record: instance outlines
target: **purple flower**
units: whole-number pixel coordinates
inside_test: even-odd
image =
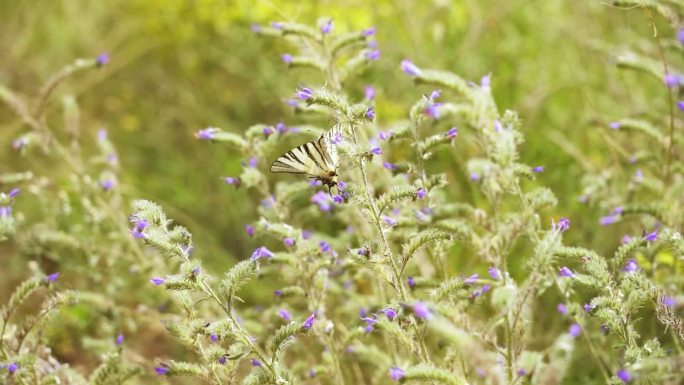
[[[378,47],[378,43],[377,40],[371,40],[367,41],[367,47],[370,48],[374,49]]]
[[[227,362],[227,358],[225,355],[218,358],[218,360],[219,364],[223,365]]]
[[[676,87],[679,83],[679,75],[669,73],[665,75],[664,81],[667,86],[671,88]]]
[[[333,199],[327,194],[322,191],[315,193],[311,198],[311,202],[312,202],[318,205],[320,210],[326,212],[332,210],[332,205]]]
[[[124,335],[121,333],[117,335],[115,342],[117,346],[121,346],[123,344],[124,340]]]
[[[338,205],[344,203],[344,197],[342,195],[336,194],[338,195],[333,196],[333,202]]]
[[[498,120],[496,120],[495,119],[494,124],[495,131],[499,132],[503,131],[503,126],[501,122]]]
[[[20,193],[20,189],[18,188],[14,188],[8,193],[8,197],[10,198],[14,198],[15,197]]]
[[[312,90],[308,88],[304,87],[300,87],[295,93],[296,97],[302,100],[306,100],[311,99],[314,95]]]
[[[377,320],[373,318],[367,317],[362,317],[361,320],[365,322],[368,325],[373,325],[377,323]]]
[[[516,371],[516,373],[517,375],[522,377],[528,375],[528,371],[526,369],[522,368],[521,368]]]
[[[566,305],[562,303],[559,303],[557,306],[557,310],[560,314],[565,315],[568,313],[568,310]]]
[[[491,74],[489,74],[482,77],[480,83],[481,88],[489,88],[491,85]]]
[[[398,167],[397,166],[389,162],[383,162],[383,167],[389,170],[394,170]]]
[[[371,148],[370,153],[374,155],[381,155],[382,153],[382,149],[380,147],[376,146]]]
[[[616,121],[609,123],[609,127],[614,130],[618,130],[621,126],[621,123]]]
[[[416,284],[414,277],[410,276],[409,276],[407,280],[407,283],[410,288],[414,288]]]
[[[274,256],[274,254],[264,246],[262,246],[255,249],[255,250],[249,259],[253,262],[259,260],[261,258],[270,258]]]
[[[319,245],[321,252],[328,252],[331,250],[331,246],[326,242],[325,241],[321,241],[320,240]]]
[[[416,197],[421,200],[425,198],[427,194],[427,191],[423,188],[419,188],[416,193]]]
[[[344,181],[338,181],[338,185],[337,186],[339,190],[344,191],[346,189],[347,185]]]
[[[416,302],[413,307],[413,310],[416,316],[420,318],[428,320],[432,318],[432,314],[429,309],[427,305],[423,302]]]
[[[389,320],[393,320],[397,315],[397,313],[394,309],[390,308],[384,308],[380,310]]]
[[[106,179],[106,180],[100,182],[100,184],[103,189],[103,190],[107,191],[111,190],[114,186],[115,185],[114,181],[110,179]]]
[[[61,273],[58,272],[51,274],[47,276],[47,280],[51,282],[56,282],[60,274]]]
[[[495,280],[499,280],[501,277],[501,275],[499,269],[498,269],[493,266],[491,267],[489,267],[488,272],[489,276],[493,279]]]
[[[291,247],[295,244],[295,240],[293,238],[289,237],[285,237],[283,240],[283,242],[286,246]]]
[[[405,371],[402,369],[396,366],[392,366],[389,371],[390,376],[393,380],[398,381],[405,377]]]
[[[288,131],[288,127],[282,122],[278,122],[275,126],[276,131],[281,134],[284,134]]]
[[[428,98],[433,100],[439,98],[441,95],[441,90],[433,90]]]
[[[170,370],[168,367],[164,366],[157,366],[156,368],[155,366],[155,371],[158,375],[162,376],[167,374]]]
[[[12,148],[15,150],[19,150],[23,148],[28,145],[29,142],[27,138],[23,137],[17,139],[12,142]]]
[[[292,55],[286,53],[281,56],[282,60],[285,64],[291,64],[292,60]]]
[[[572,337],[574,338],[578,337],[581,333],[581,327],[578,323],[574,323],[570,326],[568,334]]]
[[[8,206],[0,206],[0,218],[3,218],[11,216],[12,210],[12,208]]]
[[[396,225],[397,223],[398,222],[394,219],[388,216],[383,216],[382,219],[383,221],[386,225],[391,227]]]
[[[365,29],[361,31],[362,35],[368,37],[372,36],[376,34],[376,27],[373,26]]]
[[[154,286],[158,286],[164,283],[165,281],[165,279],[158,277],[153,277],[155,278],[151,278],[150,281]]]
[[[663,296],[661,300],[664,306],[669,307],[673,307],[676,305],[676,301],[674,297],[668,296]]]
[[[560,218],[558,222],[559,223],[552,223],[552,229],[561,232],[567,231],[569,228],[570,224],[570,220],[567,218]]]
[[[479,181],[481,177],[478,173],[474,172],[473,171],[470,175],[470,180],[473,181]]]
[[[488,284],[484,284],[480,289],[476,290],[472,293],[472,298],[475,298],[480,296],[486,293],[487,292],[491,289],[491,285]]]
[[[210,340],[215,343],[219,341],[219,338],[217,334],[211,334],[210,336]]]
[[[259,360],[252,358],[250,362],[253,367],[261,367],[262,365],[262,364]]]
[[[375,111],[373,106],[369,106],[371,107],[368,107],[365,113],[365,117],[370,120],[373,121],[375,118]]]
[[[329,34],[333,29],[333,20],[331,19],[329,20],[321,26],[321,32],[324,34]]]
[[[367,313],[367,309],[365,307],[361,307],[359,310],[359,317],[362,318],[366,317]]]
[[[240,181],[239,178],[231,177],[225,177],[224,180],[227,184],[232,185],[238,185]]]
[[[251,225],[247,224],[249,225],[245,225],[245,230],[247,234],[249,237],[253,237],[255,233],[255,228]]]
[[[573,278],[575,277],[575,273],[570,269],[569,268],[564,266],[559,269],[559,276],[564,277]]]
[[[7,366],[7,369],[10,374],[12,374],[18,370],[19,366],[16,362],[13,362]]]
[[[378,49],[373,49],[371,50],[366,52],[365,55],[366,59],[370,61],[375,61],[379,60],[381,55],[381,51]]]
[[[622,270],[624,272],[630,273],[635,272],[638,270],[638,265],[637,260],[633,258],[628,260]]]
[[[678,101],[676,104],[678,108],[680,111],[684,111],[684,101]]]
[[[290,313],[285,309],[279,309],[277,313],[279,317],[280,317],[286,321],[290,322],[291,320],[292,322],[292,317]]]
[[[444,104],[442,103],[429,103],[425,109],[425,114],[429,116],[434,119],[438,119],[440,117],[440,113],[439,108]]]
[[[416,66],[415,64],[408,60],[403,60],[400,64],[401,70],[407,74],[411,76],[419,76],[421,73],[421,69]]]
[[[96,65],[99,67],[101,67],[108,63],[110,59],[109,55],[106,53],[101,53],[103,54],[98,55],[96,59]]]
[[[369,85],[366,85],[364,89],[364,95],[366,100],[370,101],[374,100],[376,95],[376,91],[374,87]]]
[[[632,379],[632,375],[625,369],[619,369],[616,373],[616,375],[622,382],[627,383],[631,381]]]
[[[280,22],[271,22],[271,26],[276,29],[281,30],[283,29],[284,25],[284,23]]]
[[[212,140],[216,138],[216,134],[220,131],[218,128],[211,127],[201,130],[200,130],[196,133],[196,137],[201,140]]]
[[[544,166],[537,166],[533,168],[532,167],[532,172],[536,173],[540,173],[544,172]]]
[[[610,215],[604,216],[599,219],[599,224],[603,226],[613,224],[617,222],[619,218],[619,215],[612,214]]]
[[[277,297],[281,296],[283,294],[282,290],[277,289],[273,291],[273,294]]]
[[[250,29],[253,33],[257,33],[261,32],[261,25],[257,23],[254,23],[250,25]]]
[[[454,139],[458,134],[458,132],[457,127],[451,127],[447,133],[446,134],[449,139]]]
[[[588,313],[592,311],[592,310],[596,308],[596,306],[595,304],[585,303],[583,306],[584,311]]]
[[[303,328],[301,329],[307,330],[311,329],[315,321],[315,313],[312,313],[303,323],[301,327]]]
[[[389,139],[392,135],[393,134],[390,130],[390,132],[384,132],[380,131],[382,132],[378,132],[378,138],[383,141]]]
[[[464,284],[468,285],[475,284],[479,278],[479,276],[478,274],[474,274],[464,280]]]
[[[648,241],[656,241],[657,239],[657,231],[653,231],[653,232],[646,234],[643,238],[643,240]]]

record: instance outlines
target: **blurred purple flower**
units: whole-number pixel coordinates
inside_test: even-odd
[[[262,365],[261,361],[260,361],[256,359],[252,358],[250,361],[252,366],[255,367],[261,367]]]
[[[61,273],[58,272],[51,274],[47,276],[47,280],[51,282],[56,282],[60,274]]]
[[[394,170],[398,167],[397,166],[389,162],[383,162],[383,167],[386,169],[390,170]]]
[[[293,238],[289,237],[285,237],[283,240],[283,242],[286,246],[291,247],[295,244],[295,240]]]
[[[669,73],[665,75],[664,80],[665,84],[669,87],[672,88],[678,86],[679,82],[679,75]]]
[[[254,262],[262,258],[272,258],[275,254],[266,248],[267,247],[262,246],[255,249],[255,250],[252,255],[251,254],[250,260]]]
[[[414,277],[410,276],[409,276],[407,280],[407,283],[410,288],[414,288],[416,284]]]
[[[275,126],[276,131],[280,134],[284,134],[287,133],[288,129],[288,127],[282,122],[278,122]]]
[[[442,103],[429,103],[426,107],[424,113],[434,119],[438,119],[440,116],[440,107],[444,104]]]
[[[421,74],[421,70],[415,64],[408,60],[403,60],[400,64],[401,70],[407,74],[411,76],[418,76]]]
[[[567,218],[560,218],[557,224],[552,222],[552,229],[561,232],[567,231],[569,229],[570,225],[570,220]]]
[[[373,106],[369,106],[371,107],[368,107],[365,113],[365,117],[370,120],[373,121],[375,118],[375,111]]]
[[[284,23],[280,22],[271,22],[271,26],[276,29],[281,30],[283,29],[284,25]]]
[[[372,36],[376,34],[376,27],[373,26],[365,29],[361,31],[362,35],[368,37]]]
[[[315,193],[311,198],[311,202],[312,202],[318,205],[320,210],[326,212],[331,210],[333,206],[332,207],[333,198],[328,194],[322,191]]]
[[[212,140],[216,138],[216,134],[220,131],[218,128],[211,127],[204,129],[200,130],[196,133],[196,137],[201,140]]]
[[[421,200],[425,198],[427,194],[427,191],[423,188],[419,188],[416,193],[416,197]]]
[[[392,379],[396,381],[400,381],[401,379],[405,377],[405,371],[402,369],[396,366],[392,366],[389,371],[389,374]]]
[[[647,234],[643,237],[643,240],[648,241],[656,241],[657,239],[657,230]]]
[[[564,266],[559,269],[559,276],[564,277],[570,278],[574,278],[575,277],[575,273],[570,269],[569,268]]]
[[[219,338],[217,334],[211,334],[210,336],[210,340],[215,343],[219,341]]]
[[[632,380],[632,376],[629,371],[628,371],[625,369],[619,369],[616,373],[616,375],[622,382],[627,383],[631,381]]]
[[[155,278],[151,278],[150,281],[154,286],[158,286],[164,283],[165,281],[165,279],[158,277],[153,277]]]
[[[397,223],[398,222],[394,219],[388,216],[383,216],[382,219],[383,221],[386,225],[391,227],[396,225]]]
[[[14,188],[8,193],[8,197],[10,198],[14,198],[15,197],[20,193],[20,189],[18,188]]]
[[[374,87],[369,85],[366,85],[364,89],[364,95],[366,100],[370,101],[374,100],[376,95],[376,91]]]
[[[245,225],[245,230],[247,234],[249,237],[253,237],[255,233],[255,228],[251,225],[247,224],[249,225]]]
[[[584,311],[588,313],[592,311],[592,310],[596,308],[596,306],[595,304],[585,303],[583,306]]]
[[[282,291],[282,290],[277,289],[273,291],[273,294],[277,297],[281,296],[283,294]]]
[[[382,153],[382,149],[380,147],[376,146],[371,148],[370,153],[374,155],[381,155]]]
[[[102,188],[104,191],[108,191],[112,189],[114,187],[115,183],[114,181],[110,179],[107,179],[103,181],[100,181],[100,184]]]
[[[618,130],[621,126],[621,123],[614,121],[609,123],[609,127],[614,130]]]
[[[394,309],[390,308],[384,308],[380,310],[389,320],[393,320],[397,315],[397,313]]]
[[[381,51],[378,49],[373,49],[371,50],[366,52],[365,55],[366,59],[370,61],[376,61],[380,59],[381,55]]]
[[[378,138],[383,141],[388,139],[394,134],[390,131],[388,132],[381,132],[383,131],[379,132],[378,133]]]
[[[617,222],[619,218],[619,215],[612,214],[610,215],[604,216],[599,219],[599,224],[603,226],[613,224]]]
[[[115,342],[117,346],[121,346],[123,344],[124,340],[124,335],[121,333],[117,335]]]
[[[568,310],[566,305],[562,303],[559,303],[557,306],[557,310],[560,314],[565,315],[568,313]]]
[[[540,173],[544,172],[544,166],[537,166],[533,168],[532,167],[532,172],[536,173]]]
[[[635,272],[638,270],[638,264],[636,260],[637,259],[631,258],[626,263],[622,270],[624,272],[630,273]]]
[[[501,277],[500,270],[493,266],[491,267],[489,267],[488,272],[489,276],[493,279],[495,280],[499,280]]]
[[[321,32],[324,34],[329,34],[333,29],[333,20],[331,19],[329,20],[321,26]]]
[[[503,131],[503,126],[501,122],[498,120],[496,120],[495,119],[494,124],[495,131],[499,132]]]
[[[306,100],[311,99],[314,95],[312,90],[308,88],[304,87],[300,87],[295,93],[296,97],[302,100]]]
[[[570,326],[568,334],[572,337],[574,338],[579,336],[581,333],[581,327],[578,323],[574,323]]]
[[[15,373],[18,370],[19,366],[16,362],[11,362],[7,367],[8,372],[11,374]]]
[[[516,373],[517,375],[522,377],[528,375],[528,371],[526,369],[522,368],[521,368],[516,371]]]
[[[99,67],[101,67],[105,65],[109,62],[110,58],[108,54],[109,53],[103,53],[99,55],[98,55],[96,59],[96,65]]]
[[[256,23],[252,23],[250,26],[250,30],[254,33],[257,33],[261,32],[261,28],[262,28],[260,24]]]
[[[413,310],[416,316],[420,318],[428,320],[432,318],[432,316],[433,316],[428,307],[424,302],[416,302],[413,306]]]
[[[674,297],[668,296],[663,296],[661,300],[664,306],[672,308],[673,307],[676,305],[676,301]]]
[[[449,139],[454,139],[458,134],[458,132],[457,127],[451,127],[446,134]]]
[[[677,104],[677,106],[680,111],[684,111],[684,101],[677,101],[676,106]]]
[[[315,321],[315,313],[312,313],[303,323],[301,327],[303,328],[301,329],[307,330],[311,329]]]
[[[227,184],[232,185],[239,185],[240,180],[238,179],[240,178],[230,177],[225,177],[224,179]]]
[[[489,88],[491,85],[491,74],[487,74],[489,75],[486,75],[481,78],[480,85],[481,88]]]
[[[321,241],[320,240],[319,245],[321,252],[328,252],[331,250],[331,246],[326,242],[325,241]]]
[[[481,177],[478,173],[474,172],[473,171],[470,175],[470,180],[473,181],[479,181]]]
[[[338,194],[333,196],[333,202],[338,205],[344,203],[344,197],[341,195]]]
[[[227,357],[224,355],[220,357],[219,356],[218,360],[217,360],[219,364],[224,365],[227,361]]]
[[[162,376],[167,374],[170,370],[168,367],[164,366],[157,366],[156,368],[155,366],[155,371],[158,375]]]
[[[479,274],[473,274],[464,280],[464,284],[466,285],[470,285],[474,284],[478,281],[479,277]]]
[[[278,312],[278,316],[282,318],[284,320],[289,322],[292,321],[292,317],[290,313],[285,309],[279,309]]]

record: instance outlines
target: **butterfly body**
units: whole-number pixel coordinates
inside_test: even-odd
[[[322,135],[316,140],[301,145],[296,147],[277,158],[271,166],[271,172],[278,173],[282,173],[303,174],[312,179],[319,181],[330,189],[331,188],[337,186],[338,153],[334,143],[333,138],[336,133],[335,130],[330,130]]]

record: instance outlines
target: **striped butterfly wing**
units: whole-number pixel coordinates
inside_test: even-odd
[[[283,173],[304,174],[310,177],[317,178],[325,177],[331,171],[336,171],[338,162],[338,155],[335,147],[331,140],[331,129],[316,140],[301,145],[296,147],[279,157],[271,166],[271,172],[276,173]]]

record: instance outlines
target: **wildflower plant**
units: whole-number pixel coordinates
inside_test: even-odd
[[[218,278],[203,270],[192,255],[191,235],[185,228],[172,225],[158,205],[147,201],[136,201],[131,218],[135,237],[180,265],[177,273],[150,282],[169,291],[185,318],[166,325],[170,333],[199,355],[197,362],[163,361],[155,370],[162,376],[192,375],[217,384],[238,378],[246,384],[311,382],[338,383],[405,381],[448,384],[550,382],[572,375],[573,350],[589,351],[594,357],[606,381],[617,383],[651,375],[652,368],[667,364],[674,371],[682,353],[665,351],[658,339],[640,340],[633,324],[636,310],[648,304],[658,313],[661,326],[673,333],[663,343],[677,345],[682,342],[681,321],[670,306],[663,303],[664,290],[628,262],[638,252],[648,248],[658,235],[640,237],[621,247],[610,261],[584,248],[564,246],[563,235],[572,229],[572,220],[547,213],[558,203],[552,192],[535,180],[546,168],[520,162],[521,122],[513,111],[500,112],[492,95],[493,78],[488,74],[475,84],[449,72],[425,68],[407,59],[397,65],[398,75],[429,91],[407,109],[406,119],[385,124],[375,107],[375,87],[366,86],[361,100],[348,86],[349,80],[380,57],[373,28],[337,35],[331,19],[322,19],[317,28],[297,23],[279,22],[252,28],[258,35],[286,40],[297,50],[282,55],[284,66],[321,72],[324,85],[300,84],[287,103],[308,122],[299,126],[256,124],[240,135],[214,127],[197,131],[197,139],[231,147],[245,158],[241,174],[224,178],[231,187],[249,189],[259,200],[259,221],[244,224],[249,236],[257,240],[254,252]],[[317,136],[332,129],[341,134],[332,140],[341,156],[336,189],[327,190],[315,180],[280,179],[267,172],[269,164],[285,149],[283,143],[304,142],[307,130]],[[472,201],[453,198],[453,172],[436,169],[431,160],[454,151],[465,151],[469,158],[459,167],[476,192]],[[557,309],[556,322],[564,324],[554,339],[540,341],[535,334],[535,312]],[[252,307],[240,301],[240,288],[254,280],[275,290],[272,300]],[[467,271],[454,269],[454,249],[479,261]],[[666,233],[681,259],[680,235],[672,229]],[[561,304],[549,305],[544,296],[561,297]],[[598,323],[616,340],[606,341]],[[670,381],[680,377],[667,374],[657,378]],[[609,344],[618,341],[620,349],[612,351]]]

